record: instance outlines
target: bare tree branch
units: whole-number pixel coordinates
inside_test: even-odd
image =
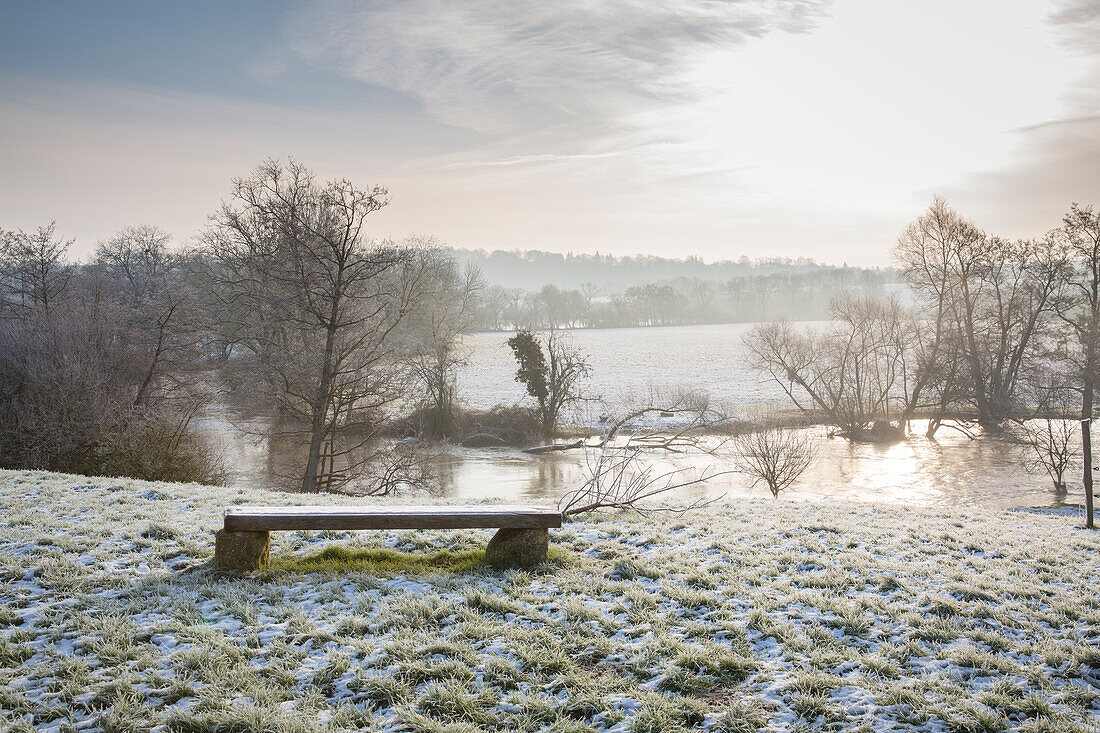
[[[686,469],[675,469],[659,473],[641,461],[642,449],[629,443],[621,446],[603,446],[599,450],[586,454],[588,477],[581,487],[563,496],[557,504],[563,515],[573,515],[600,509],[629,509],[642,514],[657,512],[682,513],[720,501],[724,496],[695,499],[685,504],[675,505],[647,506],[645,502],[685,488],[704,484],[717,477],[731,472],[706,469],[694,476],[689,475]]]

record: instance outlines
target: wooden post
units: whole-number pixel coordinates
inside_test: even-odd
[[[1083,480],[1085,495],[1085,526],[1090,529],[1094,528],[1092,457],[1091,440],[1091,418],[1082,418],[1081,423],[1082,433],[1083,471]]]

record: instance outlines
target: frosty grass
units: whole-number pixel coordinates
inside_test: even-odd
[[[533,571],[493,571],[475,563],[492,530],[273,533],[273,556],[283,568],[244,576],[213,572],[209,562],[223,507],[230,504],[349,503],[346,499],[0,470],[0,730],[211,731],[403,730],[714,731],[785,730],[1097,730],[1100,716],[1100,534],[1080,530],[1078,518],[1030,512],[972,513],[831,502],[741,500],[678,517],[610,514],[587,517],[551,531],[552,561]],[[444,550],[474,558],[475,569],[408,572],[345,562],[339,551],[310,574],[293,563],[333,545],[429,555]]]

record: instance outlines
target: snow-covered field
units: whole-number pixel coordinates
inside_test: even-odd
[[[556,551],[549,566],[530,572],[481,569],[413,575],[352,565],[305,574],[292,560],[331,545],[430,554],[446,548],[467,559],[483,547],[491,531],[273,533],[273,554],[282,569],[246,577],[214,573],[208,565],[222,507],[232,503],[339,503],[342,499],[0,470],[0,730],[217,731],[381,730],[742,731],[761,729],[1095,730],[1100,720],[1100,535],[1079,529],[1075,518],[1027,512],[975,513],[829,502],[739,501],[680,517],[608,515],[577,520],[551,533]]]

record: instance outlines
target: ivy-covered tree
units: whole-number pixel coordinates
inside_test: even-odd
[[[541,431],[544,437],[552,436],[556,428],[563,408],[584,399],[580,382],[590,374],[586,357],[573,347],[560,332],[553,330],[547,331],[545,347],[539,336],[529,330],[521,330],[507,341],[518,363],[516,381],[524,384],[529,395],[537,400],[537,412]]]

